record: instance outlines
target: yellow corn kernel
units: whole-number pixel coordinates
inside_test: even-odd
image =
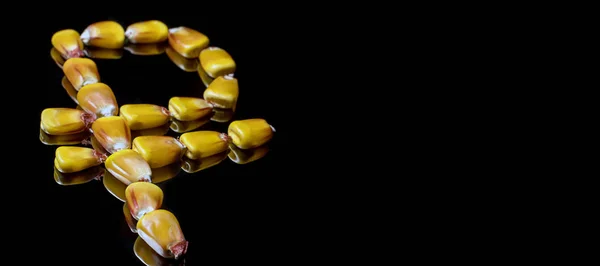
[[[83,111],[72,108],[45,108],[41,114],[41,121],[40,126],[43,131],[50,135],[68,135],[81,132],[87,129],[88,125],[94,121],[95,117],[92,115]]]
[[[116,98],[111,88],[107,85],[103,83],[95,83],[93,84],[85,85],[78,91],[77,98],[78,102],[82,109],[89,113],[95,114],[97,118],[111,116],[116,116],[119,112],[118,104],[117,103]]]
[[[203,99],[199,98],[191,97],[172,97],[169,101],[168,105],[168,109],[171,114],[175,119],[182,121],[190,121],[202,118],[212,113],[213,106],[209,103]]]
[[[205,70],[204,70],[200,64],[198,64],[198,68],[197,69],[198,75],[199,75],[201,80],[207,88],[214,79],[207,74]]]
[[[139,220],[143,215],[150,212],[160,208],[162,205],[164,195],[162,189],[156,185],[152,183],[146,182],[134,182],[127,186],[125,193],[126,198],[126,202],[131,213],[134,218]]]
[[[95,166],[81,171],[70,173],[62,173],[56,168],[54,168],[54,178],[56,183],[63,186],[76,185],[87,183],[93,180],[97,180],[99,181],[104,174],[104,169],[100,166]]]
[[[213,109],[214,113],[213,115],[210,120],[221,123],[229,122],[233,117],[235,113],[234,109],[228,109],[215,108]]]
[[[143,157],[136,152],[130,149],[123,149],[112,154],[106,159],[105,164],[106,169],[117,179],[127,185],[136,182],[151,182],[152,171],[150,167]]]
[[[136,225],[137,223],[136,219],[133,217],[129,208],[127,202],[123,204],[123,213],[127,224],[129,228],[133,233],[137,233]]]
[[[120,107],[120,116],[124,118],[131,130],[140,130],[153,128],[158,127],[165,124],[169,122],[170,114],[167,108],[152,104],[127,104]]]
[[[177,259],[187,252],[188,242],[185,238],[177,218],[169,211],[163,209],[159,209],[148,213],[139,219],[136,227],[138,232],[139,237],[143,239],[151,248],[161,256],[165,258],[173,258]]]
[[[122,26],[118,23],[114,21],[100,21],[102,22],[97,22],[90,25],[82,32],[81,37],[82,42],[86,45],[100,48],[113,49],[119,49],[123,47],[125,39],[125,32]]]
[[[123,202],[127,201],[126,200],[125,196],[125,192],[127,185],[120,181],[115,177],[108,171],[105,171],[104,177],[102,179],[104,186],[108,192],[116,198]]]
[[[228,134],[231,139],[232,143],[236,146],[241,149],[250,149],[258,147],[268,142],[273,136],[275,129],[270,125],[263,119],[248,119],[244,120],[239,120],[231,122],[228,128]]]
[[[214,78],[234,73],[236,69],[236,64],[231,55],[224,50],[218,47],[209,47],[201,51],[199,57],[200,63],[203,69],[210,77]]]
[[[172,179],[178,175],[181,170],[181,167],[182,163],[180,159],[176,162],[159,168],[152,168],[152,181],[154,184],[158,184],[169,180]]]
[[[177,133],[183,133],[195,130],[205,125],[209,122],[210,122],[210,118],[208,117],[204,117],[202,118],[190,121],[181,121],[176,119],[172,119],[172,121],[170,125],[170,129]]]
[[[181,69],[187,72],[192,72],[197,71],[199,64],[198,60],[195,58],[189,59],[182,56],[170,47],[166,47],[166,53],[170,60]]]
[[[153,128],[138,130],[132,130],[131,132],[131,136],[133,140],[137,137],[142,136],[163,136],[167,134],[169,130],[170,126],[169,122],[166,124]]]
[[[149,20],[147,21],[142,21],[129,25],[125,31],[125,35],[130,43],[138,43],[142,44],[157,43],[162,42],[167,40],[169,32],[167,25],[160,21],[156,20]]]
[[[187,173],[195,173],[206,169],[219,164],[227,158],[228,152],[226,151],[205,158],[197,159],[192,159],[185,157],[183,159],[183,165],[180,167]]]
[[[130,44],[132,43],[125,45],[125,50],[129,51],[131,54],[136,55],[148,56],[153,55],[158,55],[164,53],[167,45],[166,43],[141,44]]]
[[[185,153],[185,146],[176,139],[169,136],[140,136],[133,139],[132,149],[137,152],[147,161],[151,168],[159,168],[179,161]]]
[[[134,248],[134,253],[139,260],[145,265],[154,266],[152,265],[160,266],[173,265],[173,261],[170,259],[164,258],[154,251],[143,239],[138,236],[135,240],[133,250]],[[135,232],[137,233],[137,229]]]
[[[268,145],[263,145],[259,147],[250,149],[243,150],[238,148],[234,145],[230,145],[230,151],[228,155],[230,160],[237,164],[246,164],[257,160],[263,158],[267,154],[269,150]]]
[[[95,138],[105,150],[111,153],[124,149],[131,149],[131,132],[126,122],[123,118],[116,116],[111,116],[107,117],[98,118],[92,125],[91,129]]]
[[[55,47],[51,48],[50,55],[53,60],[57,65],[58,67],[62,69],[64,64],[65,60]]]
[[[63,67],[63,71],[65,75],[70,82],[77,91],[82,87],[86,85],[95,83],[100,82],[100,77],[98,71],[97,66],[93,60],[86,58],[70,58],[64,63]]]
[[[123,54],[123,50],[121,49],[109,49],[103,48],[85,47],[84,50],[85,55],[90,58],[101,59],[118,59],[122,58]]]
[[[61,80],[61,84],[62,86],[66,91],[70,98],[77,104],[79,104],[77,100],[77,92],[65,76],[63,76],[63,77]]]
[[[197,58],[199,55],[201,50],[205,48],[209,45],[209,38],[203,34],[193,29],[186,27],[181,26],[169,29],[168,40],[169,44],[175,51],[181,55],[186,58]]]
[[[84,47],[78,32],[72,29],[64,29],[66,30],[61,30],[53,34],[51,41],[53,46],[61,55],[65,59],[81,57],[84,56],[83,49]]]
[[[228,142],[229,140],[227,134],[214,131],[195,131],[185,133],[180,136],[180,141],[187,149],[186,156],[191,159],[199,159],[204,158],[223,152],[227,151],[228,147]]]
[[[81,144],[87,140],[90,136],[90,132],[87,130],[82,131],[82,132],[65,135],[50,135],[45,132],[40,128],[40,140],[43,144],[48,145],[56,145],[60,146]]]
[[[210,103],[215,107],[226,109],[234,109],[237,103],[238,97],[239,95],[238,80],[231,75],[225,76],[220,76],[214,79],[214,80],[206,89],[203,94],[204,99]]]
[[[106,159],[106,155],[99,153],[93,149],[84,147],[62,146],[56,149],[55,154],[55,159],[54,163],[56,168],[59,171],[63,173],[71,173],[80,171],[102,164]]]

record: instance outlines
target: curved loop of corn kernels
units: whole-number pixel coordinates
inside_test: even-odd
[[[188,243],[184,236],[174,215],[162,208],[162,190],[151,183],[157,183],[173,177],[158,176],[159,170],[183,162],[181,169],[190,174],[215,165],[227,157],[237,164],[249,163],[263,157],[269,149],[265,147],[276,130],[264,120],[258,118],[235,121],[230,124],[227,133],[211,131],[195,131],[210,120],[218,122],[230,122],[239,96],[237,79],[233,76],[237,65],[226,51],[218,47],[209,46],[209,38],[196,30],[182,26],[169,28],[162,22],[155,20],[133,23],[125,29],[115,21],[102,21],[91,24],[81,33],[71,29],[60,30],[52,36],[51,57],[64,72],[62,85],[81,110],[66,108],[48,108],[42,115],[40,138],[43,143],[49,145],[58,145],[92,144],[93,152],[85,149],[60,151],[60,159],[55,159],[55,180],[61,184],[81,184],[98,178],[98,164],[104,164],[105,169],[103,181],[109,192],[125,202],[124,211],[126,220],[132,231],[139,234],[134,250],[137,257],[147,265],[173,258],[178,259],[187,252]],[[150,104],[127,104],[119,106],[110,85],[102,83],[96,64],[91,59],[119,59],[123,49],[137,55],[154,55],[164,53],[181,69],[188,72],[197,71],[206,88],[202,98],[186,97],[172,97],[167,108]],[[165,126],[170,122],[169,129],[182,134],[175,138],[166,136]],[[140,136],[132,138],[132,131],[147,131]],[[77,173],[69,172],[65,169],[86,169]],[[85,161],[68,161],[83,157]],[[168,235],[160,230],[171,230]],[[107,181],[114,177],[118,182]],[[146,186],[139,182],[150,182]],[[87,136],[85,129],[91,131]],[[90,133],[94,138],[88,140]]]

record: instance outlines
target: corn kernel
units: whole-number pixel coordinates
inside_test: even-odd
[[[103,83],[93,83],[95,84],[84,85],[79,91],[77,95],[77,99],[79,104],[86,112],[95,114],[98,118],[103,117],[112,116],[116,116],[119,112],[118,104],[117,103],[116,98],[111,88],[107,85]]]
[[[100,21],[102,22],[97,22],[90,25],[82,32],[81,37],[82,42],[86,45],[100,48],[113,49],[119,49],[123,47],[125,39],[125,32],[122,26],[118,23],[114,21]]]
[[[199,98],[191,97],[173,97],[169,100],[168,107],[169,111],[174,118],[181,121],[190,121],[199,119],[207,116],[212,112],[213,106],[209,103],[203,99]]]
[[[179,161],[185,153],[185,146],[176,139],[169,136],[143,136],[133,139],[132,149],[137,152],[147,161],[151,168],[159,168]]]
[[[236,64],[230,54],[223,49],[216,47],[209,47],[201,51],[199,57],[200,63],[203,69],[210,77],[214,78],[234,73],[236,69]]]
[[[57,65],[58,67],[62,69],[64,64],[65,60],[60,53],[60,52],[53,47],[51,50],[50,55],[53,60]]]
[[[124,118],[131,130],[140,130],[153,128],[158,127],[165,124],[169,122],[170,114],[167,108],[156,105],[150,104],[127,104],[120,107],[120,116]]]
[[[178,160],[177,162],[161,167],[157,168],[152,168],[152,183],[157,184],[170,180],[177,176],[181,170],[182,161]]]
[[[81,132],[87,129],[88,125],[92,123],[96,117],[83,111],[71,108],[45,108],[41,114],[41,121],[40,126],[43,131],[50,135],[68,135]]]
[[[63,173],[71,173],[80,171],[102,164],[106,159],[106,155],[99,153],[93,149],[89,148],[81,147],[65,146],[61,146],[56,149],[55,154],[55,160],[54,162],[56,169]]]
[[[138,236],[134,243],[134,253],[139,260],[145,265],[155,265],[160,266],[173,265],[172,260],[164,258],[154,251],[143,239]],[[137,228],[136,231],[137,234]]]
[[[231,139],[232,143],[236,146],[241,149],[250,149],[258,147],[268,142],[273,136],[274,128],[270,125],[263,119],[247,119],[245,120],[240,120],[234,121],[229,125],[228,130],[228,134]]]
[[[175,51],[181,55],[186,58],[197,58],[199,55],[201,50],[205,48],[209,45],[209,38],[203,34],[193,29],[186,27],[181,26],[169,29],[168,40],[170,45]]]
[[[197,71],[201,80],[205,86],[206,87],[208,87],[212,81],[215,79],[211,77],[210,77],[202,67],[199,63],[198,65]]]
[[[263,145],[259,147],[250,149],[243,150],[238,148],[234,145],[230,145],[230,151],[228,155],[230,160],[237,164],[246,164],[257,160],[263,158],[267,154],[269,150],[268,145]]]
[[[152,174],[151,169],[147,162],[143,158],[143,157],[136,152],[130,149],[122,149],[112,154],[106,159],[105,164],[106,169],[117,179],[127,185],[136,182],[151,182],[151,178]]]
[[[128,26],[125,32],[125,35],[129,41],[129,42],[142,44],[157,43],[162,42],[167,40],[169,32],[167,25],[160,21],[156,20],[150,20],[146,21],[142,21],[134,23]]]
[[[226,134],[214,131],[196,131],[185,133],[180,136],[180,141],[186,148],[187,146],[186,156],[191,159],[199,159],[204,158],[223,152],[227,151],[228,147],[228,142],[229,140]]]
[[[112,175],[109,171],[105,171],[104,177],[102,179],[104,186],[109,193],[119,200],[123,202],[125,202],[126,201],[125,192],[127,185],[122,182]]]
[[[62,173],[56,168],[54,168],[54,178],[56,183],[64,186],[84,184],[89,182],[93,180],[97,180],[99,181],[104,174],[104,169],[100,166],[95,166],[81,171],[70,173]]]
[[[195,173],[217,165],[223,161],[227,158],[228,152],[225,151],[205,158],[197,159],[192,159],[185,157],[183,159],[183,165],[180,167],[187,173]]]
[[[207,116],[202,118],[190,121],[181,121],[176,119],[172,119],[172,121],[170,125],[170,129],[177,133],[183,133],[195,130],[207,124],[210,120]]]
[[[170,47],[166,47],[166,53],[170,60],[181,69],[187,72],[192,72],[197,71],[199,64],[198,60],[195,58],[189,59],[182,56]]]
[[[169,131],[170,125],[169,123],[153,128],[138,130],[132,130],[131,133],[132,139],[135,139],[136,137],[143,136],[162,136],[166,135]]]
[[[139,237],[143,239],[151,248],[161,256],[165,258],[173,258],[177,259],[186,253],[188,244],[181,229],[180,225],[176,217],[169,211],[163,209],[159,209],[148,213],[139,219],[136,227],[138,232]]]
[[[66,29],[54,33],[51,39],[51,42],[53,46],[61,55],[65,59],[81,57],[84,56],[83,49],[83,44],[81,40],[78,32],[72,29]]]
[[[97,66],[93,60],[86,58],[70,58],[64,63],[63,67],[63,71],[65,75],[70,82],[77,91],[82,87],[86,85],[95,83],[100,82],[100,77],[98,71]]]
[[[167,44],[165,43],[142,44],[131,44],[131,43],[125,46],[125,50],[129,51],[131,54],[136,55],[146,56],[157,55],[164,53],[167,46]]]
[[[137,231],[136,226],[137,222],[135,218],[133,217],[129,208],[127,202],[123,204],[123,213],[127,224],[129,228],[132,232],[137,234]]]
[[[91,128],[94,136],[104,149],[110,153],[114,153],[119,150],[131,148],[131,132],[126,122],[123,118],[116,116],[111,116],[109,117],[105,117],[99,118],[93,123]]]
[[[65,76],[63,76],[63,77],[61,80],[61,84],[62,86],[66,91],[70,98],[77,104],[79,104],[77,100],[77,92]]]
[[[75,145],[84,143],[90,136],[90,132],[87,130],[82,131],[82,132],[65,135],[50,135],[45,132],[40,128],[40,140],[43,144],[48,145],[56,145],[60,146],[71,145]]]
[[[238,83],[237,79],[230,75],[225,76],[220,76],[214,79],[214,80],[206,89],[203,94],[204,99],[210,103],[215,107],[226,109],[234,109],[237,103],[238,98],[239,94]]]
[[[90,137],[90,141],[89,141],[93,149],[101,153],[106,154],[110,154],[110,152],[108,152],[93,135]]]
[[[156,185],[148,182],[134,182],[127,186],[125,193],[126,198],[126,202],[131,213],[134,218],[139,220],[144,214],[151,212],[158,209],[162,206],[163,198],[164,197],[162,189]]]
[[[225,123],[231,121],[235,113],[236,112],[232,109],[227,109],[215,108],[213,109],[214,113],[210,120],[213,121],[221,123]]]
[[[123,54],[123,50],[121,49],[109,49],[103,48],[85,47],[84,50],[85,55],[90,58],[101,59],[118,59],[122,58]]]

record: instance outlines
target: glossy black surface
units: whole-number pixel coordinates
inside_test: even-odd
[[[183,172],[163,186],[165,208],[171,210],[178,218],[189,244],[186,265],[200,265],[209,261],[267,261],[287,251],[282,242],[288,241],[285,225],[291,218],[286,211],[286,203],[282,200],[289,191],[290,185],[281,170],[286,159],[283,151],[291,147],[286,143],[283,106],[286,93],[281,78],[270,78],[264,61],[254,64],[255,60],[273,58],[273,67],[277,68],[277,56],[270,53],[267,46],[262,50],[256,50],[256,44],[264,33],[257,27],[253,37],[248,27],[235,27],[234,23],[196,16],[192,17],[128,17],[84,16],[80,15],[75,19],[63,18],[47,22],[40,33],[44,35],[38,48],[45,56],[37,59],[33,67],[38,74],[31,76],[24,83],[29,85],[36,83],[33,104],[27,125],[29,131],[21,133],[20,141],[27,141],[32,157],[26,159],[29,170],[16,197],[21,199],[15,206],[26,221],[20,222],[17,216],[12,222],[23,224],[26,229],[19,240],[20,251],[35,251],[26,253],[47,264],[70,265],[143,265],[134,255],[133,246],[137,236],[129,230],[123,215],[123,204],[106,190],[101,181],[93,180],[85,184],[70,186],[59,185],[53,178],[53,165],[55,146],[44,145],[39,139],[39,131],[35,132],[41,111],[49,107],[77,107],[61,86],[62,71],[50,57],[50,40],[53,32],[70,27],[81,32],[89,24],[106,19],[117,20],[125,27],[133,22],[151,19],[163,20],[169,27],[186,26],[201,31],[210,38],[211,44],[227,50],[236,61],[238,68],[235,74],[239,81],[240,95],[234,119],[264,118],[278,130],[269,145],[270,150],[265,157],[245,165],[235,164],[229,158],[215,166],[193,174]],[[166,106],[171,96],[192,96],[201,97],[205,87],[196,72],[186,72],[177,67],[166,55],[140,56],[124,51],[121,59],[95,59],[103,82],[112,88],[120,105],[128,103],[149,103]],[[206,128],[226,132],[228,123],[211,122]],[[178,135],[171,131],[168,135]]]

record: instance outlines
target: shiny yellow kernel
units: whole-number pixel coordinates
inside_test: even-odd
[[[170,60],[181,69],[187,72],[192,72],[197,71],[199,64],[197,58],[193,58],[189,59],[182,56],[170,47],[166,47],[166,53]]]
[[[136,152],[130,149],[122,149],[112,154],[106,159],[105,164],[106,170],[110,172],[114,177],[126,185],[136,182],[151,182],[152,171],[150,167],[143,157]]]
[[[133,139],[132,149],[137,152],[147,161],[151,168],[159,168],[179,161],[185,153],[185,146],[176,139],[169,136],[140,136]]]
[[[118,23],[114,21],[100,21],[102,22],[97,22],[90,25],[82,32],[81,37],[82,42],[86,45],[94,47],[110,49],[119,49],[123,47],[125,39],[125,32],[122,26]]]
[[[228,134],[231,139],[232,143],[236,146],[241,149],[249,149],[258,147],[268,142],[273,136],[274,128],[265,121],[267,120],[255,118],[257,119],[253,119],[239,120],[231,122],[228,128]]]
[[[53,47],[51,50],[50,55],[52,59],[57,65],[58,67],[62,69],[64,64],[65,60],[57,49]]]
[[[168,37],[169,31],[167,25],[160,21],[156,20],[150,20],[146,21],[142,21],[134,23],[128,26],[125,32],[125,35],[130,42],[136,44],[142,44],[157,43],[166,41]]]
[[[230,148],[230,152],[229,152],[228,156],[230,160],[237,164],[246,164],[257,160],[263,158],[267,154],[269,150],[268,145],[263,145],[256,148],[242,150],[231,144],[229,148]]]
[[[104,177],[102,179],[104,186],[109,193],[119,200],[123,202],[127,201],[126,200],[125,196],[125,192],[127,185],[122,182],[112,175],[109,171],[105,171]]]
[[[223,161],[227,158],[228,152],[226,151],[205,158],[197,159],[191,159],[187,157],[183,157],[183,165],[180,167],[187,173],[195,173],[217,165]]]
[[[190,121],[199,119],[207,116],[212,113],[213,106],[202,98],[188,97],[173,97],[169,100],[168,107],[169,111],[174,118],[181,121]]]
[[[56,183],[60,185],[66,186],[84,184],[89,182],[93,180],[97,180],[99,181],[104,174],[105,170],[99,165],[81,171],[70,173],[62,173],[56,168],[54,168],[54,178]]]
[[[209,46],[209,38],[203,34],[193,29],[186,27],[181,26],[169,29],[168,40],[170,45],[175,51],[181,55],[186,58],[197,58],[199,55],[201,50]]]
[[[99,118],[92,124],[91,129],[95,138],[105,150],[111,153],[124,149],[131,149],[131,132],[125,120],[118,116],[112,116]]]
[[[129,52],[134,55],[146,56],[157,55],[164,53],[167,46],[167,44],[166,43],[144,44],[134,44],[130,43],[125,46],[125,50]]]
[[[177,133],[183,133],[195,130],[200,128],[210,122],[210,117],[204,117],[195,120],[189,121],[181,121],[176,119],[172,119],[170,126],[170,129]]]
[[[62,146],[82,144],[88,140],[91,134],[88,130],[81,131],[83,132],[64,135],[50,135],[45,132],[40,128],[40,140],[43,144],[48,145],[55,145]]]
[[[77,91],[82,87],[86,85],[95,83],[100,82],[100,77],[98,71],[97,66],[93,60],[86,58],[70,58],[64,63],[63,67],[63,71],[65,75],[70,82]]]
[[[235,109],[227,109],[215,108],[213,109],[214,113],[210,120],[215,122],[224,123],[228,122],[232,120],[235,113]]]
[[[230,54],[223,49],[216,47],[209,47],[201,51],[199,57],[200,63],[203,69],[210,77],[214,78],[234,73],[236,69],[236,64]]]
[[[136,227],[138,232],[139,237],[143,239],[151,248],[161,256],[165,258],[173,258],[177,259],[186,253],[188,244],[181,229],[180,225],[175,215],[168,211],[163,209],[159,209],[154,211],[147,213],[139,219]]]
[[[117,101],[113,91],[109,86],[103,83],[94,83],[87,85],[83,86],[78,92],[77,97],[78,102],[82,109],[89,113],[95,114],[97,118],[111,116],[116,116],[119,112]]]
[[[220,76],[214,79],[214,80],[205,90],[203,94],[204,99],[214,105],[214,107],[226,109],[234,109],[237,103],[238,97],[239,95],[238,80],[232,76],[229,75],[225,76]]]
[[[162,205],[164,195],[162,189],[156,185],[149,182],[135,182],[128,185],[125,192],[126,202],[131,213],[134,218],[139,220],[143,215],[152,211],[159,209]]]
[[[95,120],[93,116],[83,111],[72,108],[45,108],[41,114],[41,121],[40,126],[43,131],[50,135],[68,135],[81,132],[87,129],[88,125]]]
[[[118,59],[122,58],[123,54],[123,50],[121,49],[111,49],[101,48],[89,47],[85,47],[84,50],[85,55],[90,58],[99,59]]]
[[[84,147],[66,146],[61,146],[56,149],[55,154],[55,159],[54,163],[56,168],[59,171],[63,173],[71,173],[80,171],[102,164],[106,158],[106,156],[97,152],[93,149]]]
[[[153,128],[158,127],[165,124],[169,122],[170,114],[167,108],[152,104],[127,104],[121,106],[120,111],[120,116],[124,118],[131,130],[140,130]]]
[[[223,152],[227,151],[228,147],[228,138],[226,134],[214,131],[196,131],[184,133],[180,137],[180,142],[187,147],[186,156],[191,159],[199,159],[204,158]]]
[[[80,57],[84,56],[83,49],[84,47],[78,32],[72,29],[65,29],[54,33],[51,39],[51,42],[54,48],[60,53],[62,57],[66,59]]]

